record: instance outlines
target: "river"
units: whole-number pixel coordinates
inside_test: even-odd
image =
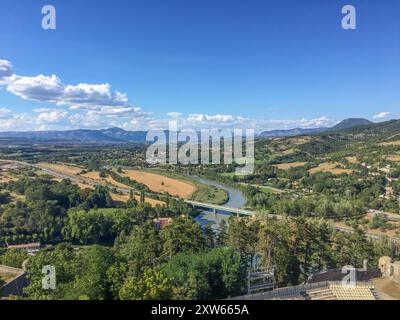
[[[198,177],[192,177],[197,181],[202,184],[214,186],[221,189],[225,190],[229,196],[229,200],[223,205],[232,208],[241,208],[246,204],[246,199],[243,193],[240,189],[232,187],[222,183],[207,179]],[[203,227],[210,224],[213,229],[216,230],[221,222],[223,220],[227,221],[231,215],[231,213],[225,212],[217,212],[216,219],[212,210],[203,210],[194,220]]]

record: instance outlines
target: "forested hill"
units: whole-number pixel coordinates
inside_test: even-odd
[[[281,137],[288,137],[293,136],[306,135],[317,134],[325,132],[338,131],[344,130],[360,126],[373,124],[372,122],[366,119],[360,118],[350,118],[342,121],[332,127],[302,128],[297,128],[285,130],[276,130],[266,131],[262,132],[259,136],[264,138]]]
[[[367,144],[370,143],[387,143],[385,142],[395,141],[400,139],[400,120],[391,120],[385,122],[368,124],[346,129],[336,131],[332,131],[321,133],[320,137],[324,137],[328,136],[334,140],[341,141],[345,140],[350,141],[354,140],[358,141],[362,141]]]

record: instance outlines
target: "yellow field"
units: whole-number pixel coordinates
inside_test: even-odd
[[[82,170],[81,168],[76,167],[67,165],[59,164],[55,164],[43,162],[39,163],[38,164],[38,165],[67,175],[75,175],[79,174]]]
[[[335,167],[339,164],[337,163],[331,163],[325,162],[327,163],[322,163],[317,167],[313,168],[308,171],[312,174],[314,174],[320,172],[331,172],[331,173],[336,175],[341,174],[349,174],[353,173],[353,170],[349,169],[337,168]]]
[[[396,162],[400,162],[400,155],[389,155],[391,156],[387,156],[386,159],[387,160]]]
[[[128,195],[123,195],[112,193],[111,196],[114,201],[122,202],[126,203],[128,201],[129,197]],[[159,205],[163,206],[165,203],[161,201],[145,197],[145,202],[149,204],[154,207],[154,206]],[[134,195],[135,199],[139,202],[140,200],[140,196]]]
[[[379,145],[386,146],[396,146],[400,145],[400,140],[395,140],[397,141],[392,141],[380,143]]]
[[[354,156],[349,156],[345,158],[347,159],[346,160],[352,164],[356,164],[360,162],[356,159],[358,158]]]
[[[75,184],[80,188],[83,189],[94,189],[95,187],[95,186],[88,184],[79,183],[73,182]]]
[[[196,190],[196,186],[188,182],[170,178],[157,174],[143,171],[133,170],[125,170],[122,174],[147,186],[151,191],[160,193],[167,192],[173,196],[178,196],[185,199],[189,199]]]
[[[100,172],[91,172],[83,174],[80,176],[87,178],[95,180],[102,180],[102,178],[100,178],[99,173]]]
[[[115,187],[118,188],[126,189],[130,187],[126,185],[119,182],[115,181],[112,177],[108,176],[105,178],[101,178],[99,172],[90,172],[82,175],[80,176],[82,177],[94,180],[100,182],[106,182]]]
[[[307,164],[307,162],[294,162],[290,163],[284,163],[276,165],[274,166],[281,170],[287,170],[291,168],[301,167]]]
[[[116,181],[111,177],[109,176],[104,180],[106,181],[113,185],[114,186],[118,188],[122,188],[125,189],[130,188],[130,187]]]
[[[11,181],[17,180],[16,178],[12,176],[7,174],[7,173],[2,172],[1,174],[0,172],[0,183],[3,183]]]
[[[296,152],[296,149],[288,149],[283,151],[280,153],[283,155],[290,155]]]

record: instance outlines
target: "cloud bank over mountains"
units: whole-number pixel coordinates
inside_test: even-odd
[[[323,116],[313,119],[300,119],[278,120],[263,118],[252,119],[241,116],[222,114],[216,114],[190,113],[185,115],[181,113],[172,111],[161,117],[156,117],[151,113],[145,111],[129,102],[127,94],[114,90],[109,83],[99,84],[80,83],[75,85],[71,84],[66,84],[56,75],[45,76],[47,75],[26,76],[16,74],[10,61],[0,59],[0,98],[2,93],[3,89],[24,100],[35,102],[35,107],[29,112],[19,113],[7,106],[3,106],[0,99],[0,131],[21,130],[59,130],[83,128],[96,129],[110,127],[119,127],[129,130],[168,129],[169,120],[176,120],[180,128],[202,129],[221,128],[253,128],[258,131],[273,129],[306,128],[326,127],[335,124],[335,121]],[[383,112],[375,116],[375,120],[387,117],[388,113]],[[37,107],[39,103],[47,106]]]

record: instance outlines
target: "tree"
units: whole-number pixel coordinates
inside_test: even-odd
[[[133,208],[137,207],[138,203],[138,202],[134,196],[133,192],[134,191],[130,190],[129,198],[127,202],[127,207],[129,208]]]
[[[230,218],[229,223],[228,240],[228,244],[234,248],[239,252],[241,256],[243,261],[250,261],[255,252],[255,247],[257,243],[258,237],[259,225],[257,221],[253,221],[247,218]]]
[[[162,248],[161,240],[158,234],[154,228],[153,223],[151,222],[144,225],[134,227],[130,235],[126,238],[118,239],[115,246],[118,256],[122,261],[126,261],[129,272],[135,276],[141,275],[145,269],[151,268],[157,265]]]
[[[106,272],[114,262],[114,258],[110,249],[105,247],[97,246],[87,247],[78,251],[68,245],[62,244],[38,252],[35,256],[29,258],[27,266],[27,277],[29,280],[29,285],[25,289],[29,299],[36,300],[58,300],[65,299],[69,300],[88,299],[98,300],[101,299],[107,299],[111,297],[110,288]],[[42,286],[42,278],[43,280],[42,268],[47,265],[54,266],[56,274],[56,290],[45,290]]]
[[[16,268],[22,268],[22,264],[28,257],[27,252],[16,249],[8,249],[6,252],[0,255],[0,264]]]
[[[228,234],[228,228],[227,224],[225,220],[222,220],[219,226],[219,229],[216,236],[216,246],[224,246],[227,244]]]
[[[179,217],[172,222],[163,229],[160,234],[161,238],[164,241],[162,257],[166,258],[170,258],[176,254],[182,252],[188,251],[189,252],[199,252],[205,248],[205,240],[200,227],[199,224],[195,223],[192,219],[184,217]]]
[[[140,196],[140,204],[143,204],[141,205],[145,204],[145,195],[144,191],[141,191]]]
[[[79,299],[98,300],[109,299],[112,295],[110,292],[110,286],[107,275],[107,271],[114,262],[114,258],[109,248],[96,245],[78,251],[75,259],[79,266],[79,271],[71,285],[70,289],[65,293],[65,298],[74,300]]]
[[[295,254],[294,249],[296,244],[292,242],[292,233],[288,221],[280,221],[268,220],[264,227],[259,230],[259,241],[257,247],[257,251],[261,256],[261,266],[265,268],[274,270],[275,282],[277,286],[281,287],[291,285],[297,285],[300,272],[299,262]]]
[[[2,204],[6,204],[10,203],[11,199],[11,197],[10,193],[6,191],[7,192],[1,192],[0,195],[0,205]]]
[[[119,296],[121,300],[166,300],[171,298],[172,288],[170,279],[161,271],[154,269],[146,269],[143,276],[138,277],[134,277],[130,276],[127,278],[119,292]]]
[[[107,217],[100,212],[102,211],[94,210],[85,211],[83,210],[72,209],[68,211],[68,220],[62,231],[65,238],[69,240],[76,241],[82,244],[91,244],[98,243],[101,241],[106,241],[112,238],[112,221]]]
[[[119,292],[123,285],[125,281],[128,274],[128,265],[125,263],[121,262],[117,262],[110,266],[106,273],[107,278],[110,288],[110,293],[114,300],[119,298]]]
[[[204,229],[204,233],[205,243],[206,247],[210,249],[214,248],[215,244],[215,234],[211,226],[212,225],[207,224]]]
[[[241,294],[245,286],[246,280],[246,270],[240,258],[240,255],[231,248],[226,247],[222,247],[208,251],[194,254],[192,253],[181,253],[175,256],[162,268],[171,280],[174,287],[174,299],[220,299]]]

